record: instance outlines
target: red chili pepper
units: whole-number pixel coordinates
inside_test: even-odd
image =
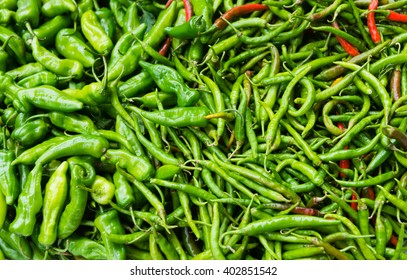
[[[369,12],[367,16],[367,23],[370,34],[372,39],[374,43],[377,43],[381,41],[381,38],[378,30],[376,25],[375,18],[375,13],[373,12]],[[377,10],[379,0],[372,0],[368,7],[368,11],[373,11]]]
[[[167,53],[171,45],[171,37],[168,36],[164,42],[161,48],[158,52],[163,56],[165,56]]]
[[[346,40],[343,38],[337,35],[335,35],[336,38],[345,51],[349,54],[353,56],[359,55],[360,53],[355,47]],[[340,29],[338,24],[335,20],[332,24],[334,28],[339,29]]]
[[[232,21],[236,18],[253,12],[256,11],[260,11],[267,10],[268,6],[262,4],[258,4],[252,3],[254,4],[247,4],[236,6],[232,8],[227,11],[220,17],[214,22],[214,26],[219,30],[220,30],[224,29],[227,25],[227,21]]]
[[[398,242],[398,239],[393,233],[389,241],[389,243],[393,245],[394,246],[396,246]]]
[[[401,96],[401,72],[400,68],[397,68],[393,70],[393,71],[390,82],[390,87],[391,95],[394,101],[397,101]]]
[[[165,8],[168,8],[170,6],[173,1],[174,0],[168,0],[165,6]]]
[[[350,167],[350,160],[346,159],[347,160],[340,160],[339,163],[340,168],[347,169],[351,168]],[[337,126],[338,126],[339,129],[344,130],[345,128],[343,123],[339,122]],[[341,178],[345,178],[347,176],[341,172],[340,171],[340,176]],[[344,149],[348,149],[348,146],[345,146]]]
[[[366,188],[362,188],[361,193],[361,197],[363,198],[367,198],[371,200],[374,200],[375,199],[375,195],[374,190],[372,187],[364,187]]]
[[[189,21],[190,19],[193,15],[193,8],[190,1],[188,0],[183,0],[184,7],[185,11],[186,21]],[[172,0],[168,0],[166,3],[165,8],[168,8],[170,4],[174,1]]]
[[[321,212],[319,210],[312,208],[300,207],[298,206],[293,209],[292,210],[291,212],[295,214],[298,214],[312,216],[321,216]]]
[[[193,8],[190,1],[188,0],[183,0],[184,7],[185,11],[186,21],[189,21],[190,19],[193,15]]]
[[[387,19],[392,21],[399,22],[407,23],[407,15],[405,14],[401,14],[393,11],[389,11],[389,13],[387,17]]]

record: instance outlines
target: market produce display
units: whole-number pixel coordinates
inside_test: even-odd
[[[264,1],[198,0],[168,1],[132,0],[1,0],[0,5],[0,125],[0,259],[115,260],[211,260],[338,260],[392,260],[407,259],[406,233],[407,203],[407,1],[347,0],[268,0]]]

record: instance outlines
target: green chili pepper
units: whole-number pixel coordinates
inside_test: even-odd
[[[147,26],[145,23],[141,23],[136,27],[128,31],[123,33],[117,41],[114,46],[110,54],[109,60],[108,63],[108,69],[109,69],[126,53],[135,42],[135,38],[137,38],[141,40],[146,30]]]
[[[49,113],[45,115],[49,117],[52,124],[66,131],[78,133],[98,135],[97,129],[93,120],[89,117],[85,115],[76,113],[63,113],[54,111]]]
[[[76,3],[72,0],[61,0],[63,1],[55,0],[46,0],[41,7],[41,13],[45,16],[51,18],[53,18],[57,16],[62,14],[75,12],[77,8]]]
[[[30,236],[33,232],[36,222],[36,216],[40,211],[43,204],[43,200],[41,190],[42,166],[38,165],[31,170],[26,183],[23,187],[21,192],[18,198],[18,202],[16,210],[16,215],[14,220],[10,225],[10,231],[24,236]]]
[[[83,37],[80,32],[74,29],[70,28],[60,28],[57,33],[55,37],[55,45],[57,52],[63,56],[67,59],[71,59],[79,61],[82,65],[86,68],[92,67],[95,63],[96,60],[93,51],[86,43]]]
[[[44,66],[37,62],[32,62],[23,65],[19,67],[12,69],[11,69],[5,73],[8,76],[12,78],[12,80],[16,80],[16,81],[32,75],[39,72],[46,70]]]
[[[49,125],[42,119],[36,119],[38,120],[29,121],[12,131],[11,138],[17,141],[24,146],[32,146],[38,143],[45,137],[49,130]]]
[[[28,240],[27,238],[17,234],[9,232],[9,222],[10,221],[6,220],[3,226],[0,230],[0,238],[8,245],[22,256],[22,259],[28,259],[28,260],[32,258],[33,253]]]
[[[6,199],[4,195],[2,189],[0,192],[0,228],[2,228],[6,218],[7,214],[7,206]]]
[[[115,185],[115,198],[117,202],[118,205],[123,208],[128,208],[136,201],[133,189],[130,185],[126,177],[118,171],[116,171],[113,176],[113,181]]]
[[[51,52],[43,47],[40,43],[39,39],[36,37],[34,37],[31,42],[31,46],[33,50],[33,57],[46,68],[52,72],[56,73],[57,75],[74,77],[80,79],[83,75],[83,66],[77,60],[69,59],[61,59]]]
[[[89,238],[83,236],[76,235],[72,236],[71,235],[68,239],[68,252],[72,254],[73,256],[78,257],[82,257],[88,260],[107,260],[106,250],[105,246]]]
[[[267,219],[256,221],[250,223],[246,226],[240,229],[234,230],[229,231],[224,233],[223,236],[228,235],[234,234],[251,235],[255,235],[260,234],[266,232],[270,232],[278,230],[285,228],[296,227],[323,226],[321,227],[330,226],[336,226],[340,224],[340,221],[334,220],[330,220],[318,217],[302,215],[291,215],[289,216],[285,215],[277,216]]]
[[[154,171],[152,164],[143,157],[138,157],[124,150],[120,149],[108,149],[101,158],[102,162],[106,162],[114,164],[119,166],[119,167],[124,169],[137,179],[137,180],[142,181],[149,179],[153,175]]]
[[[103,213],[96,217],[94,222],[96,227],[100,233],[106,250],[106,258],[109,260],[122,260],[126,258],[126,250],[124,245],[115,243],[109,240],[107,236],[109,234],[124,234],[124,230],[120,222],[120,219],[117,210],[110,210]]]
[[[68,138],[68,136],[58,136],[46,140],[22,152],[22,153],[17,156],[15,160],[13,160],[12,165],[23,164],[27,165],[31,165],[34,164],[37,159],[46,151],[51,147],[57,144],[62,142]]]
[[[64,239],[73,234],[78,227],[79,227],[84,215],[86,208],[88,197],[88,192],[80,186],[90,187],[97,176],[94,167],[88,162],[81,158],[70,157],[67,161],[69,165],[70,172],[69,193],[69,202],[62,211],[58,225],[58,238]]]
[[[209,116],[210,112],[206,107],[200,106],[194,107],[178,107],[169,109],[153,111],[152,112],[139,110],[140,115],[153,122],[156,124],[172,127],[180,127],[191,126],[204,127],[208,124],[208,120],[204,117]]]
[[[35,29],[23,33],[22,37],[26,44],[29,49],[30,47],[30,40],[34,37],[32,36],[38,37],[41,41],[41,45],[45,47],[51,46],[55,43],[55,39],[57,34],[61,29],[66,28],[70,26],[72,21],[68,15],[58,15],[53,17],[48,21],[46,21]]]
[[[89,191],[93,200],[99,204],[104,205],[108,205],[114,196],[115,190],[115,185],[110,181],[104,177],[100,176],[101,175],[96,175],[94,180],[90,187],[90,188],[81,187]]]
[[[109,147],[109,142],[103,138],[99,136],[87,135],[74,135],[66,138],[60,142],[55,145],[50,147],[35,161],[36,165],[42,165],[56,159],[63,157],[77,155],[89,155],[96,158],[100,158],[106,151]]]
[[[81,22],[82,32],[85,37],[91,45],[96,52],[102,55],[107,55],[113,48],[113,43],[110,37],[106,33],[101,24],[98,20],[96,13],[92,10],[88,10],[82,14],[81,18]]]
[[[126,13],[123,20],[123,24],[122,29],[123,27],[123,32],[126,33],[131,31],[135,29],[141,24],[139,14],[138,16],[138,12],[137,3],[133,2],[127,9]]]
[[[167,27],[164,29],[166,33],[170,36],[174,38],[183,39],[193,39],[200,35],[206,28],[206,24],[204,19],[202,15],[198,16],[194,16],[188,21],[180,25],[179,25],[172,27]]]
[[[1,25],[0,28],[0,40],[3,44],[7,41],[8,41],[7,46],[12,51],[12,55],[17,61],[20,65],[24,65],[26,62],[26,50],[24,42],[21,37],[17,35],[14,31]]]
[[[183,79],[177,71],[165,65],[153,64],[144,61],[140,61],[140,66],[149,73],[155,82],[162,91],[174,94],[177,96],[177,105],[180,107],[186,107],[194,105],[198,101],[199,97],[199,93],[194,89],[189,88],[184,82]]]
[[[15,158],[15,154],[12,150],[8,150],[2,149],[0,152],[0,191],[4,196],[3,198],[6,204],[1,207],[5,207],[7,205],[13,205],[14,201],[18,198],[20,191],[20,187],[17,175],[17,171],[16,167],[11,164]]]
[[[21,25],[26,26],[24,25],[28,24],[33,28],[37,27],[40,21],[40,15],[41,1],[37,0],[18,0],[17,3],[16,18],[16,22]]]
[[[57,239],[58,233],[57,235],[59,219],[63,209],[67,195],[68,191],[68,181],[67,177],[68,163],[67,161],[63,161],[50,177],[45,187],[44,201],[42,209],[43,216],[43,220],[41,224],[38,240],[41,244],[48,247],[52,245]]]

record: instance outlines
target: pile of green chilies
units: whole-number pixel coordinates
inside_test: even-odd
[[[221,260],[298,260],[302,259],[391,260],[407,259],[406,231],[407,209],[407,1],[333,0],[270,0],[249,2],[238,0],[176,0],[172,1],[128,0],[5,0],[0,2],[0,125],[0,259],[44,259]]]

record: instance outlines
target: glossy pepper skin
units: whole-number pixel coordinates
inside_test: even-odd
[[[154,169],[152,164],[148,160],[143,157],[139,157],[134,155],[127,151],[122,149],[108,149],[105,154],[101,158],[101,162],[106,162],[117,165],[121,168],[125,169],[139,181],[143,181],[149,179],[154,173]]]
[[[39,0],[18,0],[17,2],[16,19],[17,24],[24,26],[28,24],[33,28],[37,27],[39,25],[40,19],[40,13],[41,1]]]
[[[75,230],[79,227],[86,209],[88,197],[88,191],[80,187],[81,186],[90,187],[96,177],[96,172],[93,166],[86,158],[80,157],[72,157],[67,160],[69,165],[70,174],[69,191],[69,201],[63,210],[58,225],[58,238],[65,239],[75,232]]]
[[[62,15],[66,13],[70,13],[75,12],[77,8],[76,3],[72,0],[45,0],[47,1],[43,1],[43,5],[41,7],[41,13],[45,16],[51,18],[55,17],[59,15]]]
[[[89,190],[92,198],[95,202],[101,205],[108,205],[111,201],[114,196],[115,190],[115,185],[111,181],[104,177],[96,174],[95,179],[91,185]]]
[[[56,112],[49,112],[48,116],[52,124],[62,129],[62,130],[76,133],[80,133],[97,135],[97,129],[95,124],[92,119],[85,115],[77,113],[64,113],[54,111]]]
[[[4,196],[2,191],[0,191],[0,229],[2,228],[6,218],[7,214],[7,206],[5,196]]]
[[[88,260],[106,260],[107,256],[106,255],[106,248],[101,244],[95,241],[84,236],[74,235],[68,238],[68,250],[73,256],[78,257],[82,257]]]
[[[36,120],[29,121],[14,130],[11,134],[11,138],[18,142],[24,146],[30,146],[34,145],[38,143],[45,137],[49,130],[49,125],[42,119],[34,119]]]
[[[29,236],[33,234],[34,228],[36,224],[37,215],[40,211],[43,205],[43,201],[41,188],[42,172],[43,174],[42,166],[36,165],[30,172],[27,181],[22,190],[18,198],[18,202],[16,210],[16,215],[9,228],[10,232],[16,233],[25,236]]]
[[[113,48],[113,42],[103,28],[98,19],[96,13],[92,10],[88,10],[82,14],[81,18],[81,22],[82,32],[86,38],[98,54],[104,55],[108,54]]]
[[[8,42],[8,46],[11,50],[12,51],[11,55],[15,58],[20,65],[24,65],[26,62],[26,48],[23,39],[10,29],[0,25],[0,41],[4,44],[7,40]]]
[[[57,239],[58,222],[67,196],[68,190],[68,180],[67,178],[68,162],[64,160],[52,174],[47,183],[45,187],[44,201],[42,209],[42,214],[43,218],[40,229],[38,240],[41,244],[47,247],[52,245]]]
[[[56,34],[55,41],[55,46],[58,53],[68,59],[74,59],[80,62],[85,68],[89,68],[93,66],[95,62],[95,57],[92,49],[86,44],[85,40],[80,32],[72,28],[64,28],[58,30],[60,31]]]
[[[114,38],[114,37],[116,33],[116,21],[115,21],[113,12],[108,8],[104,7],[103,7],[96,10],[95,13],[97,17],[99,22],[106,34],[109,38]]]
[[[12,205],[17,198],[20,192],[20,187],[17,175],[17,170],[15,166],[11,165],[11,163],[15,158],[15,153],[10,150],[4,150],[4,149],[0,151],[0,191],[4,195],[4,199],[7,205]]]
[[[121,207],[126,209],[128,208],[136,201],[132,187],[125,176],[118,171],[116,171],[113,175],[113,182],[115,185],[115,197],[117,204]]]
[[[73,112],[79,110],[83,108],[83,103],[80,101],[66,94],[62,91],[52,86],[46,85],[36,87],[27,89],[23,88],[17,91],[17,98],[12,102],[17,101],[20,105],[23,112],[31,112],[33,109],[33,107],[39,108],[47,110],[65,112]]]
[[[47,85],[39,86],[27,89],[19,86],[14,82],[12,77],[6,74],[2,75],[0,73],[0,88],[7,97],[11,99],[15,108],[19,111],[24,113],[28,113],[32,112],[34,106],[42,109],[66,112],[72,112],[83,108],[83,103],[69,96],[55,87]]]
[[[38,37],[34,37],[31,42],[32,54],[35,60],[40,63],[46,68],[50,71],[60,76],[70,77],[78,79],[81,79],[84,73],[83,65],[79,61],[72,59],[62,59],[57,56],[53,53],[41,45]]]
[[[107,102],[109,98],[108,91],[103,81],[96,81],[98,82],[93,82],[84,86],[83,88],[79,89],[67,89],[63,90],[67,95],[87,105],[92,106],[96,106]]]
[[[104,138],[99,136],[93,135],[84,135],[80,134],[78,135],[70,136],[56,145],[52,146],[41,155],[36,161],[36,165],[42,165],[47,163],[55,159],[58,159],[62,157],[77,155],[88,155],[96,158],[100,158],[106,151],[109,147],[109,142]]]
[[[118,213],[116,210],[110,210],[107,212],[105,212],[96,217],[94,221],[95,226],[99,231],[106,249],[107,257],[108,260],[122,260],[126,258],[126,252],[125,245],[112,242],[107,237],[108,234],[123,234],[125,233],[120,221]]]
[[[166,27],[165,30],[170,37],[181,39],[193,39],[195,38],[206,29],[206,25],[205,20],[204,20],[202,15],[198,16],[194,16],[188,21],[180,25],[172,27]]]
[[[9,231],[9,222],[7,218],[4,224],[0,229],[0,238],[6,243],[16,252],[20,255],[21,255],[23,259],[27,260],[32,259],[33,252],[28,240],[27,238]]]
[[[145,61],[140,61],[139,63],[141,67],[149,73],[159,88],[164,92],[175,94],[177,97],[177,105],[180,107],[186,107],[194,105],[199,99],[200,95],[198,91],[194,89],[190,88],[185,84],[183,79],[181,75],[174,69],[170,67],[164,65],[156,64],[152,64]]]
[[[19,86],[26,88],[31,88],[44,85],[47,85],[55,87],[57,86],[59,79],[59,77],[55,74],[51,72],[44,70],[46,71],[41,71],[25,78],[20,80],[17,84]]]
[[[41,41],[42,46],[47,47],[54,45],[56,35],[61,29],[66,28],[71,25],[72,21],[68,15],[58,15],[43,23],[43,24],[32,30],[34,35],[34,36],[38,37]],[[23,32],[22,38],[28,47],[30,47],[29,43],[33,36],[29,31]]]
[[[173,127],[184,127],[191,126],[204,127],[208,125],[209,121],[205,117],[211,114],[210,110],[204,106],[195,106],[193,107],[177,107],[168,109],[152,111],[141,111],[140,109],[140,114],[147,119],[155,123],[156,124]]]

